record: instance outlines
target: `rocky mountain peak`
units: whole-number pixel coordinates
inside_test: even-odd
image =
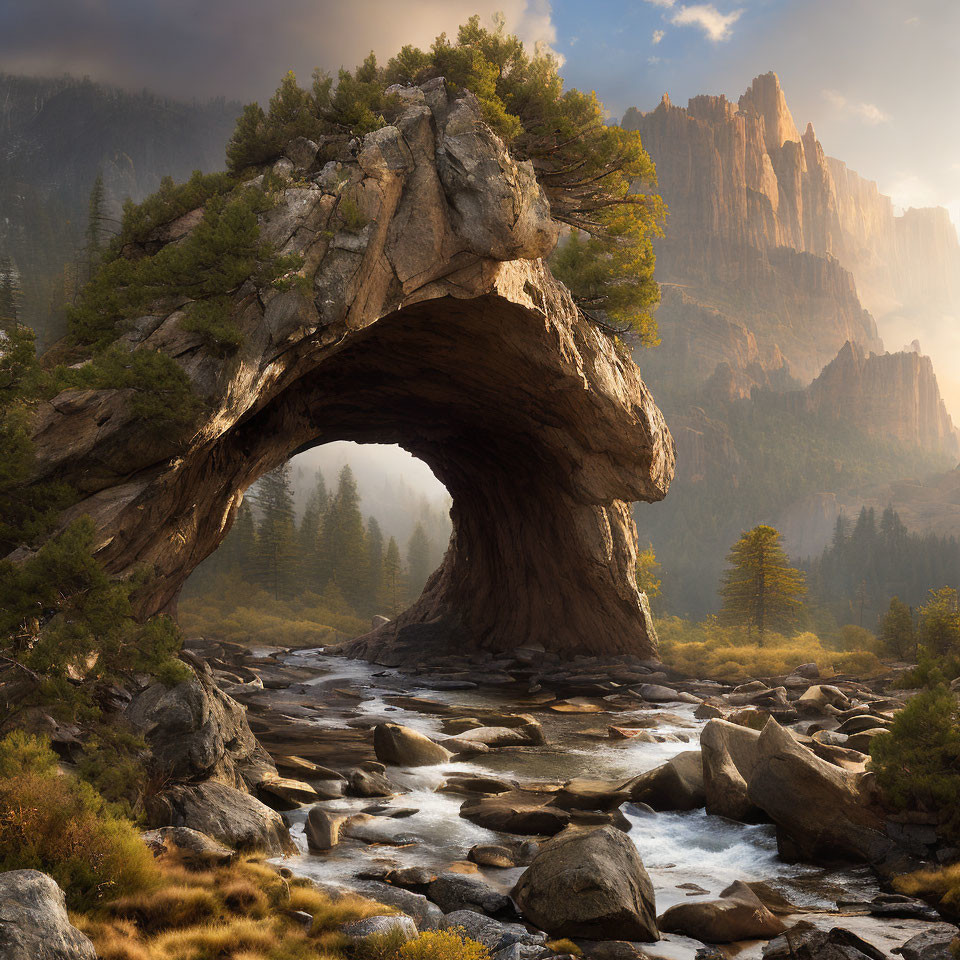
[[[762,117],[764,122],[764,139],[768,150],[778,150],[787,141],[799,142],[801,138],[788,106],[777,74],[771,71],[755,78],[749,88],[739,99],[739,108],[741,113]]]

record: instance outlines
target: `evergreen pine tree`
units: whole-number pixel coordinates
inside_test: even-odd
[[[383,586],[381,603],[388,612],[391,618],[395,618],[400,612],[402,598],[405,594],[405,579],[401,557],[398,545],[393,536],[388,541],[383,560]]]
[[[366,605],[367,612],[375,612],[381,595],[383,579],[384,545],[383,534],[377,519],[370,515],[367,524],[366,540],[367,550],[368,578]]]
[[[911,609],[897,597],[892,597],[888,610],[881,618],[878,629],[878,635],[888,653],[902,660],[913,655],[916,642],[915,631]]]
[[[727,558],[730,568],[724,575],[720,592],[723,598],[720,616],[724,621],[758,629],[760,645],[769,629],[783,629],[796,624],[805,589],[803,574],[789,565],[778,531],[771,526],[760,525],[740,536]]]
[[[85,235],[84,253],[86,276],[91,277],[96,270],[102,257],[104,242],[104,223],[106,219],[105,205],[106,199],[105,189],[102,174],[98,173],[90,193],[87,225]]]
[[[419,594],[432,571],[431,566],[431,546],[422,524],[418,522],[415,526],[408,543],[407,552],[407,563],[408,585],[411,597]]]
[[[19,278],[11,260],[5,256],[0,256],[0,330],[6,329],[16,324],[19,316],[20,295]]]
[[[363,606],[367,587],[367,560],[363,519],[360,510],[360,496],[354,475],[349,465],[345,465],[339,474],[337,491],[330,500],[323,526],[323,547],[331,581],[335,582],[346,601],[353,609],[358,610]]]
[[[233,542],[233,554],[234,564],[233,571],[240,580],[247,583],[253,583],[256,579],[258,560],[256,529],[253,513],[249,504],[245,499],[241,504],[235,521],[229,537]]]
[[[289,465],[285,464],[260,478],[256,487],[255,501],[261,513],[257,534],[257,553],[261,585],[277,599],[286,599],[294,593],[296,568],[296,545],[293,495],[289,477]]]

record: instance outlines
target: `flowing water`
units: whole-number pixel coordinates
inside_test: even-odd
[[[557,783],[576,777],[626,779],[653,768],[683,750],[697,749],[700,726],[688,704],[671,704],[660,710],[641,708],[608,714],[558,714],[518,699],[514,689],[432,690],[428,678],[412,677],[363,662],[328,656],[317,650],[291,653],[283,659],[288,664],[317,670],[311,687],[350,688],[357,700],[342,711],[325,712],[310,721],[320,727],[341,727],[348,721],[401,723],[430,736],[441,734],[441,717],[391,704],[387,699],[401,693],[455,706],[459,716],[470,716],[473,709],[534,713],[544,728],[545,745],[501,749],[471,760],[417,768],[387,767],[387,778],[409,791],[383,802],[386,809],[403,813],[402,817],[382,820],[394,834],[392,844],[371,844],[347,839],[327,853],[308,853],[304,832],[307,807],[287,815],[301,855],[285,861],[294,870],[324,883],[348,886],[381,867],[419,865],[438,869],[465,857],[474,844],[497,842],[502,836],[458,816],[465,796],[435,791],[450,774],[461,773],[496,776],[519,781]],[[880,891],[867,870],[842,873],[808,865],[788,864],[779,859],[772,825],[745,825],[697,811],[649,815],[627,803],[622,810],[632,825],[629,831],[655,887],[657,913],[689,898],[711,898],[735,880],[768,882],[794,904],[812,911],[803,916],[824,927],[844,926],[888,952],[929,925],[915,921],[836,916],[836,898],[871,897]],[[653,743],[598,738],[610,723],[626,727],[638,719],[659,718],[654,732],[684,738],[677,742]],[[647,949],[651,957],[692,958],[701,944],[673,935]],[[506,893],[513,886],[523,869],[481,869],[487,880]],[[356,812],[380,802],[360,797],[321,802],[328,810]],[[759,957],[761,944],[743,945],[737,957]]]

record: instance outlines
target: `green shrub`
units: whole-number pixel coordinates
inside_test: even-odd
[[[350,953],[353,960],[397,960],[404,945],[407,941],[407,937],[402,930],[394,929],[383,933],[372,934],[361,939],[352,946]]]
[[[56,756],[45,742],[16,730],[0,742],[0,870],[35,869],[48,873],[62,886],[72,909],[85,909],[108,897],[131,894],[153,887],[160,881],[153,857],[131,824],[115,815],[92,787],[73,776],[59,773]]]
[[[230,193],[220,193],[235,181],[220,174],[208,184],[192,180],[183,188],[166,187],[139,207],[126,210],[124,232],[138,237],[167,215],[181,213],[193,202],[204,202],[203,215],[199,223],[178,243],[164,245],[153,253],[133,258],[117,254],[105,262],[82,290],[77,304],[69,313],[69,330],[74,343],[105,350],[127,329],[131,321],[153,309],[168,310],[187,303],[187,323],[221,346],[237,345],[240,335],[229,319],[230,305],[225,297],[251,277],[262,285],[272,284],[303,263],[298,257],[277,256],[271,245],[261,242],[258,215],[273,207],[282,186],[277,178],[265,177],[261,187],[241,185]]]
[[[98,353],[87,363],[78,367],[58,367],[54,372],[55,393],[68,388],[134,390],[129,408],[134,417],[149,430],[176,443],[186,439],[182,432],[193,427],[202,408],[200,400],[194,393],[189,378],[176,361],[162,352],[146,349],[130,351],[113,345]]]
[[[116,256],[127,243],[144,243],[156,229],[177,219],[190,211],[200,208],[215,196],[228,194],[239,182],[238,178],[228,173],[222,172],[204,174],[197,169],[187,181],[179,185],[169,176],[163,177],[158,190],[139,204],[127,200],[124,205],[120,231],[112,244],[112,255]]]
[[[940,686],[917,694],[895,717],[888,734],[874,738],[871,744],[871,768],[874,772],[886,804],[896,810],[920,810],[937,814],[946,833],[955,838],[960,837],[960,730],[957,699],[947,687]]]

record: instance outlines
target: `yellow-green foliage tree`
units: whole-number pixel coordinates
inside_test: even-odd
[[[555,272],[570,288],[581,309],[593,320],[619,331],[631,330],[648,345],[658,341],[652,310],[660,296],[653,278],[654,256],[651,240],[661,232],[666,207],[655,193],[656,170],[637,133],[606,124],[602,105],[594,93],[564,89],[555,55],[539,48],[531,56],[517,37],[506,33],[500,17],[490,30],[475,16],[460,28],[454,41],[442,33],[427,52],[407,45],[382,68],[372,54],[354,71],[340,69],[337,79],[317,71],[310,92],[299,87],[293,74],[287,74],[265,112],[258,104],[247,105],[227,150],[229,166],[235,173],[277,157],[287,142],[301,135],[322,143],[332,159],[347,141],[391,122],[401,110],[401,98],[386,91],[394,84],[420,84],[441,76],[453,92],[468,90],[476,96],[485,120],[520,160],[529,160],[550,203],[553,217],[571,229],[551,260]]]
[[[920,609],[919,643],[923,653],[930,657],[937,658],[960,653],[960,600],[957,589],[948,586],[931,592],[929,601]]]
[[[724,622],[746,626],[757,631],[760,645],[769,629],[782,630],[796,625],[806,590],[803,574],[791,566],[782,545],[780,533],[770,525],[760,525],[742,534],[727,557],[729,568],[724,575],[720,591],[723,601],[720,616]]]
[[[638,588],[650,598],[659,596],[661,592],[661,580],[658,575],[661,564],[657,561],[652,544],[643,549],[638,551],[636,566],[636,580]]]
[[[878,634],[884,648],[887,653],[900,659],[904,659],[915,654],[916,646],[916,633],[910,608],[897,597],[893,597],[890,602],[888,610],[880,619]]]

